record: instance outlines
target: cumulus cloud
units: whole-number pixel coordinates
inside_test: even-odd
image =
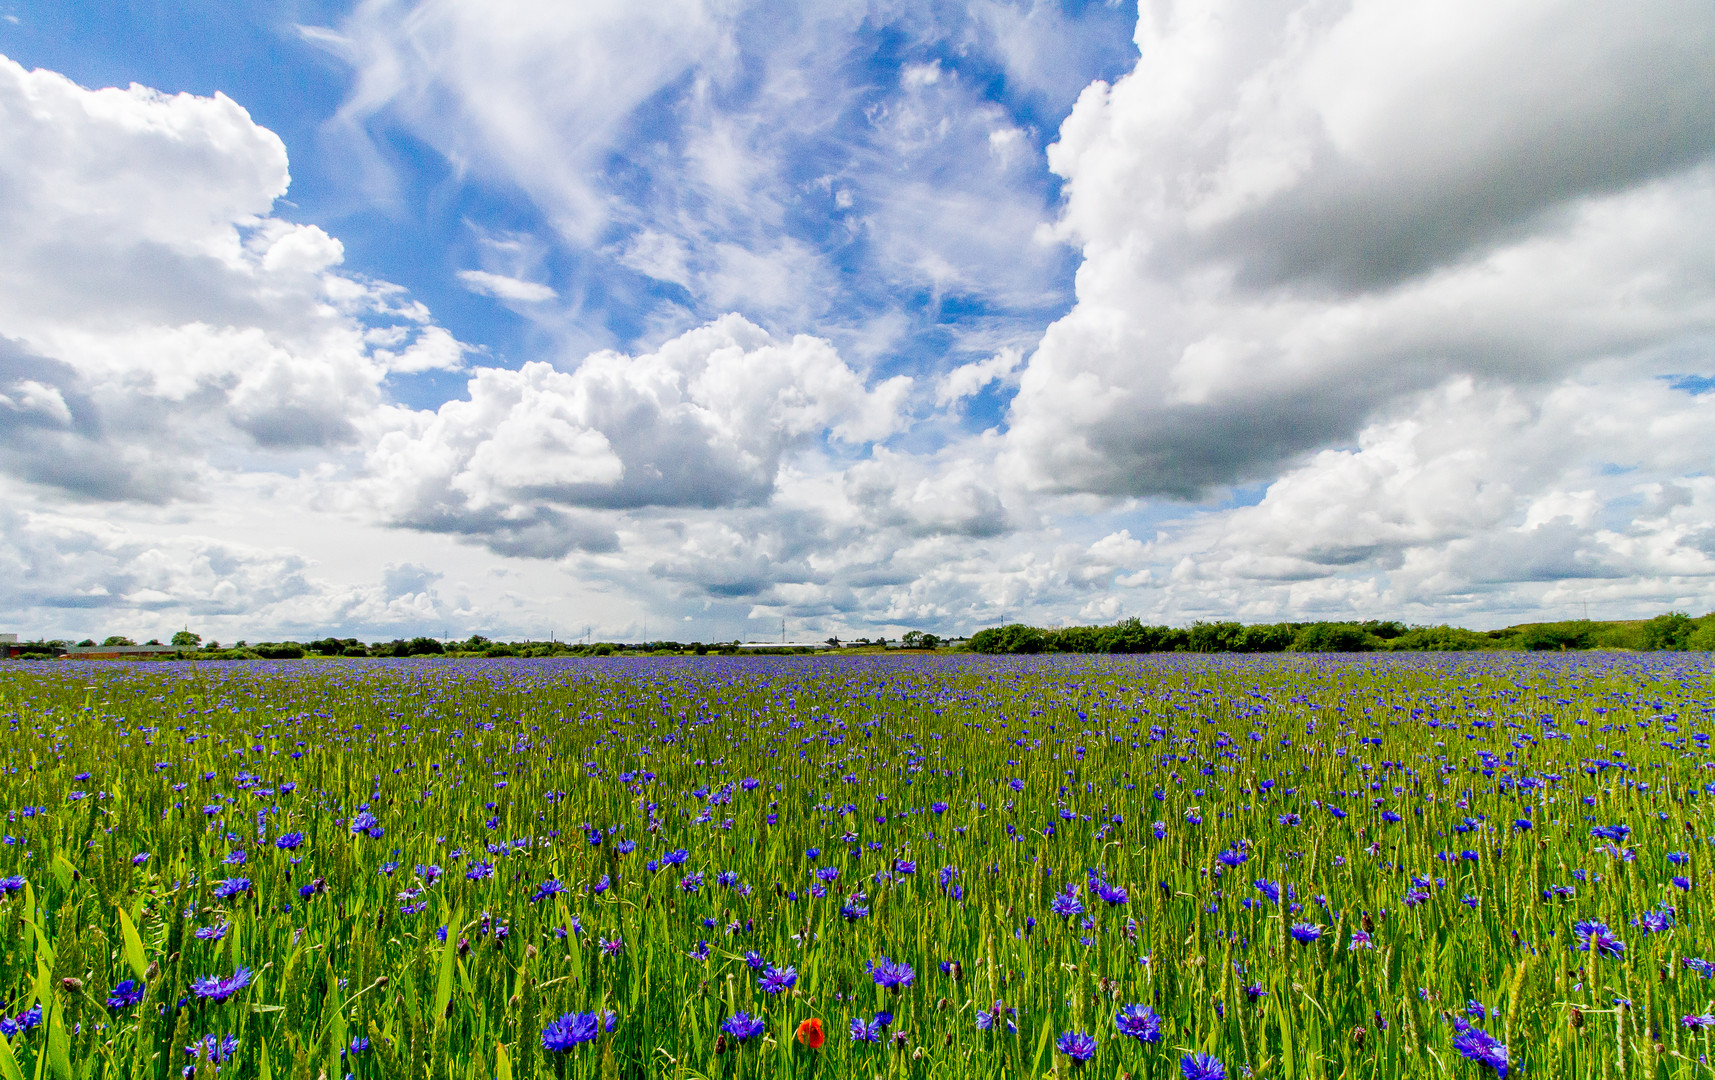
[[[1527,611],[1547,602],[1701,607],[1715,597],[1715,561],[1708,542],[1715,487],[1701,472],[1715,446],[1715,401],[1677,391],[1659,381],[1637,382],[1618,370],[1597,371],[1551,388],[1481,388],[1464,376],[1363,429],[1353,447],[1321,451],[1271,484],[1257,504],[1196,517],[1147,545],[1146,562],[1166,571],[1159,601],[1191,612],[1244,612],[1262,618],[1316,610],[1351,616],[1379,609],[1419,615]]]
[[[93,521],[54,515],[34,515],[0,507],[0,534],[8,539],[0,551],[0,604],[12,612],[34,609],[96,609],[147,618],[148,613],[170,610],[197,618],[253,612],[299,599],[317,591],[307,575],[307,561],[288,551],[268,551],[192,534],[164,542]]]
[[[88,90],[53,72],[31,71],[0,57],[0,279],[0,440],[18,451],[0,456],[0,470],[80,497],[162,499],[193,493],[199,477],[218,461],[249,453],[324,450],[357,443],[361,420],[380,403],[380,383],[388,374],[459,367],[462,347],[395,287],[341,272],[343,247],[319,227],[286,222],[271,212],[290,182],[284,145],[229,98],[161,94],[146,88]],[[391,326],[393,349],[371,348],[369,330]]]
[[[987,359],[958,366],[942,377],[936,384],[936,405],[942,407],[953,404],[975,395],[992,384],[1014,382],[1014,374],[1024,360],[1020,349],[1008,348]]]
[[[815,445],[826,435],[853,445],[884,438],[898,429],[911,378],[900,376],[869,388],[826,341],[802,335],[782,342],[739,316],[732,314],[636,357],[607,351],[584,358],[571,372],[533,361],[519,370],[481,369],[470,380],[467,397],[430,412],[396,411],[368,459],[375,492],[393,520],[409,527],[481,537],[514,553],[557,556],[573,549],[611,550],[613,531],[596,526],[587,511],[672,507],[715,508],[766,503],[789,451]]]
[[[1233,3],[1144,5],[1135,36],[1143,57],[1129,76],[1085,90],[1049,156],[1068,188],[1059,234],[1082,248],[1076,304],[1033,353],[1011,412],[1010,462],[1043,489],[1193,498],[1238,481],[1268,479],[1305,453],[1353,438],[1368,420],[1463,373],[1497,385],[1549,384],[1596,361],[1625,360],[1645,374],[1658,370],[1663,353],[1715,330],[1715,131],[1708,102],[1715,99],[1715,16],[1706,6],[1665,0],[1622,13],[1598,4],[1455,4],[1408,10],[1385,4],[1271,6]]]

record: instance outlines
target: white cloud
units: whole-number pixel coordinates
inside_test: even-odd
[[[607,351],[584,358],[570,373],[536,361],[517,371],[483,368],[469,382],[469,397],[428,412],[393,411],[368,461],[376,496],[392,519],[405,526],[481,537],[503,550],[547,556],[613,547],[613,531],[578,511],[752,505],[768,502],[788,452],[814,447],[825,435],[857,445],[898,431],[910,378],[898,377],[870,389],[824,340],[801,336],[781,342],[734,314],[635,357]]]
[[[1313,610],[1410,612],[1422,617],[1531,610],[1544,601],[1577,599],[1625,612],[1634,603],[1715,607],[1715,484],[1699,473],[1715,447],[1715,396],[1692,397],[1653,380],[1639,382],[1619,370],[1599,370],[1548,389],[1477,388],[1469,378],[1455,379],[1405,410],[1367,426],[1353,448],[1323,450],[1272,483],[1256,505],[1194,517],[1151,547],[1151,564],[1182,567],[1164,601],[1190,611],[1247,611],[1259,618]]]
[[[346,58],[358,71],[357,87],[341,114],[354,125],[384,109],[395,110],[451,160],[525,187],[566,235],[591,242],[610,218],[611,204],[595,182],[603,159],[631,111],[699,62],[720,56],[725,44],[714,14],[701,0],[671,0],[643,5],[621,2],[543,5],[521,0],[475,3],[458,0],[365,0],[336,30],[305,28],[306,37]]]
[[[472,291],[500,299],[524,303],[539,303],[557,298],[557,292],[547,285],[480,270],[462,270],[456,276]]]
[[[1390,4],[1268,6],[1232,3],[1145,5],[1138,20],[1139,65],[1113,86],[1090,86],[1064,125],[1049,160],[1068,185],[1060,234],[1083,248],[1076,307],[1050,328],[1026,370],[1011,415],[1010,463],[1046,489],[1195,497],[1234,482],[1269,479],[1301,455],[1352,438],[1369,419],[1462,373],[1506,385],[1549,384],[1600,360],[1625,359],[1642,375],[1715,328],[1715,128],[1708,124],[1715,71],[1702,61],[1715,41],[1715,16],[1707,7],[1668,0],[1621,13],[1602,4],[1453,4],[1406,11]]]
[[[398,126],[437,149],[457,170],[525,192],[570,255],[560,291],[584,320],[625,326],[621,340],[651,341],[735,309],[772,330],[820,332],[849,349],[865,332],[861,323],[922,306],[924,293],[1033,312],[1028,329],[1010,312],[990,316],[1022,337],[1040,328],[1035,312],[1060,305],[1069,263],[1064,251],[1031,239],[1053,216],[1036,133],[987,96],[993,88],[957,74],[951,56],[1001,48],[988,28],[999,8],[978,14],[851,2],[823,4],[713,3],[542,5],[470,0],[367,0],[335,28],[304,31],[353,65],[357,85],[341,113],[346,133],[378,162],[388,128]],[[883,86],[874,77],[886,34],[905,40],[910,57]],[[465,281],[478,289],[511,287],[466,273]],[[1089,31],[1081,22],[1055,18],[1053,29]],[[1098,52],[1080,45],[1077,64],[1093,64]],[[827,163],[807,184],[805,162]]]
[[[325,41],[359,70],[348,122],[402,121],[465,173],[527,190],[557,239],[482,230],[461,284],[509,303],[538,331],[571,333],[589,284],[565,268],[584,259],[657,345],[584,354],[535,339],[518,369],[492,367],[397,287],[362,277],[335,236],[278,215],[289,177],[284,146],[229,99],[83,88],[3,61],[0,65],[0,603],[50,624],[191,617],[224,627],[545,632],[568,610],[619,635],[639,611],[790,617],[796,626],[964,629],[1004,620],[1381,615],[1482,621],[1589,601],[1595,615],[1715,605],[1715,488],[1707,476],[1715,395],[1678,391],[1658,375],[1709,371],[1715,328],[1715,197],[1707,9],[1663,1],[1640,13],[1516,3],[1478,7],[1146,5],[1135,73],[1085,92],[1050,155],[1067,197],[1054,225],[1034,131],[982,94],[954,60],[904,66],[869,89],[829,75],[865,11],[827,4],[793,14],[771,50],[751,50],[761,17],[745,8],[367,3]],[[1013,306],[952,329],[951,369],[887,379],[919,337],[904,307],[846,305],[847,260],[878,290]],[[1019,91],[1053,98],[1069,64],[1030,35],[1069,24],[1054,5],[977,4],[976,46],[998,48]],[[1016,312],[1053,310],[1062,252],[1042,234],[1079,248],[1077,305],[1038,342]],[[407,375],[458,372],[463,394],[433,409],[390,399]],[[1018,387],[1005,425],[962,434],[966,401]],[[549,264],[550,241],[579,254]]]
[[[936,404],[942,408],[973,396],[995,382],[1008,382],[1023,361],[1021,349],[1008,348],[987,359],[962,365],[948,372],[936,385]]]
[[[0,285],[0,469],[79,497],[163,499],[193,493],[216,466],[258,453],[294,453],[354,444],[360,422],[380,401],[379,383],[388,372],[457,367],[460,347],[393,287],[342,273],[343,247],[321,229],[271,216],[289,181],[285,148],[230,98],[161,94],[145,88],[87,90],[50,71],[31,71],[0,57]],[[402,351],[371,350],[365,335],[376,326],[393,327]]]

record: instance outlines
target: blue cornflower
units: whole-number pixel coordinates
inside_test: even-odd
[[[754,1017],[743,1011],[738,1011],[721,1023],[721,1030],[741,1042],[761,1034],[766,1029],[766,1021],[761,1015]]]
[[[224,1001],[249,985],[252,977],[251,969],[240,966],[231,977],[206,976],[196,980],[192,983],[191,989],[196,996],[205,1000]]]
[[[1160,1041],[1162,1034],[1161,1019],[1152,1008],[1139,1004],[1133,1004],[1122,1007],[1115,1016],[1116,1027],[1122,1035],[1132,1037],[1143,1043],[1154,1043]]]
[[[610,1010],[605,1013],[605,1025],[595,1012],[565,1014],[545,1027],[542,1032],[542,1047],[549,1051],[559,1053],[569,1052],[575,1045],[594,1040],[604,1027],[607,1032],[613,1031],[617,1021],[615,1013]]]
[[[1323,932],[1323,927],[1318,924],[1303,922],[1295,922],[1290,928],[1290,935],[1301,944],[1310,944],[1318,940]]]
[[[125,979],[113,987],[107,999],[107,1006],[112,1010],[119,1010],[139,1003],[144,995],[144,986],[133,979]]]
[[[1057,1049],[1072,1059],[1076,1065],[1090,1060],[1097,1048],[1097,1040],[1092,1036],[1079,1032],[1070,1031],[1062,1034],[1056,1041]]]
[[[305,837],[302,831],[290,831],[276,838],[275,845],[279,850],[295,850],[303,844]]]
[[[223,1064],[230,1060],[240,1045],[238,1038],[230,1034],[220,1036],[211,1033],[203,1038],[183,1048],[185,1054],[198,1059],[205,1059],[214,1064]],[[187,1075],[194,1075],[194,1067],[186,1066]]]
[[[909,987],[914,980],[914,969],[904,961],[892,961],[883,955],[878,961],[867,964],[868,968],[876,985],[896,993],[902,988]]]
[[[1226,1071],[1222,1062],[1213,1056],[1199,1053],[1190,1053],[1181,1057],[1180,1066],[1183,1080],[1226,1080]]]
[[[1069,884],[1064,891],[1056,895],[1050,904],[1050,911],[1054,914],[1069,919],[1083,912],[1084,908],[1077,896],[1077,887]]]
[[[1574,923],[1573,930],[1580,943],[1577,947],[1579,951],[1589,951],[1593,949],[1602,956],[1619,957],[1624,953],[1625,944],[1617,938],[1606,924],[1595,920],[1581,920]]]
[[[1499,1077],[1506,1077],[1508,1062],[1507,1048],[1486,1032],[1474,1027],[1453,1038],[1453,1047],[1467,1059],[1495,1070]]]
[[[781,994],[795,985],[798,976],[795,968],[790,966],[783,968],[778,968],[770,966],[758,980],[759,987],[763,992],[771,994]]]
[[[248,892],[252,887],[252,883],[249,878],[238,877],[224,880],[217,885],[213,891],[214,897],[221,900],[228,900]]]
[[[1112,885],[1105,881],[1097,881],[1094,885],[1094,890],[1098,898],[1113,906],[1125,905],[1129,899],[1129,892],[1123,887]]]
[[[561,893],[565,891],[563,884],[557,879],[549,878],[538,886],[530,898],[530,903],[535,903],[547,898]]]
[[[975,1015],[975,1024],[978,1030],[986,1032],[999,1029],[1001,1020],[1005,1020],[1004,1028],[1011,1034],[1017,1031],[1015,1019],[1016,1009],[1004,1006],[1003,1002],[996,1000],[991,1008],[978,1011]]]

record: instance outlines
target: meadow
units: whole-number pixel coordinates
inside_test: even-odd
[[[1715,788],[1710,655],[1701,653],[743,658],[0,664],[0,751],[6,818],[0,866],[0,1078],[824,1077],[1447,1078],[1711,1077],[1715,940],[1705,865]]]

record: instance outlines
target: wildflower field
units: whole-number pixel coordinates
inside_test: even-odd
[[[0,665],[0,794],[8,811],[0,857],[0,1078],[1035,1077],[1702,1077],[1715,1018],[1715,915],[1707,898],[1715,766],[1709,654],[1334,656],[402,661]]]

